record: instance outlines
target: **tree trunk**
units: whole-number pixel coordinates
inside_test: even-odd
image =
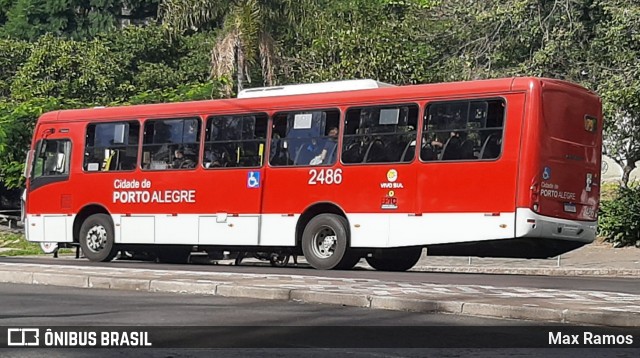
[[[629,177],[630,179],[630,174],[635,168],[635,163],[633,162],[628,162],[629,164],[624,166],[621,180],[624,187],[628,187]]]
[[[237,93],[241,93],[239,92],[243,90],[243,83],[245,75],[244,72],[244,54],[242,48],[242,46],[238,46],[236,52],[236,59],[237,81]]]

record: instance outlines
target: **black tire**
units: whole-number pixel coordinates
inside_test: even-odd
[[[157,255],[157,259],[159,263],[178,264],[184,264],[189,263],[189,259],[191,251],[191,247],[185,246],[166,246],[158,249],[156,253]]]
[[[116,255],[118,251],[115,244],[113,223],[110,216],[106,214],[95,214],[90,216],[82,223],[79,234],[79,243],[83,253],[90,261],[99,262],[107,262],[112,260]]]
[[[422,252],[422,248],[408,248],[404,249],[391,249],[379,256],[366,257],[367,263],[376,270],[385,271],[406,271],[412,268],[419,260]]]
[[[235,259],[234,263],[236,266],[240,265],[242,261],[248,254],[247,252],[238,252],[238,253]]]
[[[271,266],[276,267],[286,267],[290,259],[290,255],[286,254],[272,254],[269,259]]]
[[[342,265],[347,266],[353,259],[348,252],[349,239],[348,228],[348,222],[344,217],[334,214],[320,214],[309,221],[304,230],[302,237],[302,251],[307,262],[314,268],[324,270],[335,269],[339,269]],[[335,240],[328,246],[322,244],[326,238],[331,236],[335,236]]]
[[[348,253],[346,256],[340,263],[336,268],[340,270],[349,270],[353,268],[360,261],[361,257],[362,256],[351,253]]]

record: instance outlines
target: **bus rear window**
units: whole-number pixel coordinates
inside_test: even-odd
[[[574,143],[578,143],[590,146],[595,146],[598,141],[599,128],[602,124],[598,122],[595,113],[587,113],[590,98],[586,96],[577,96],[572,93],[564,91],[547,90],[543,91],[543,101],[544,121],[543,126],[547,135],[554,138]]]

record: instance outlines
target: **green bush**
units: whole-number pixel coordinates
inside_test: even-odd
[[[605,238],[605,241],[611,242],[615,247],[619,247],[633,245],[640,248],[640,185],[635,184],[628,187],[620,186],[613,198],[602,201],[599,214],[599,235]]]

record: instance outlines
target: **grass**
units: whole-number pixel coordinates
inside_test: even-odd
[[[45,255],[42,250],[39,244],[28,242],[23,234],[18,234],[0,231],[0,249],[11,249],[9,250],[0,252],[0,256],[22,256],[41,255]],[[59,254],[70,254],[75,253],[75,249],[65,248],[59,249]]]
[[[0,248],[6,249],[7,248],[12,250],[0,252],[0,256],[15,256],[34,255],[38,255],[43,254],[39,244],[28,242],[22,234],[16,234],[12,233],[0,232]]]

